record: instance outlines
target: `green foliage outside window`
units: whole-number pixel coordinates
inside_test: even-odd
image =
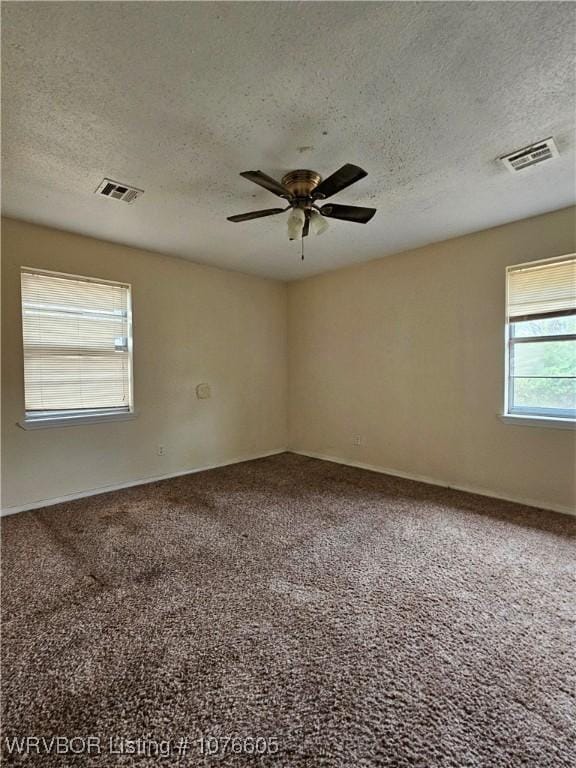
[[[534,342],[518,343],[513,345],[513,352],[511,362],[511,374],[513,378],[513,407],[527,407],[572,410],[576,409],[576,341],[567,337],[571,334],[576,334],[576,315],[518,322],[511,324],[511,337],[515,339],[535,338]],[[554,336],[557,338],[549,341],[536,341],[537,337]]]

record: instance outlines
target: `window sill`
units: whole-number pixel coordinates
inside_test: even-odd
[[[503,414],[498,416],[501,421],[507,424],[518,426],[540,427],[547,428],[553,428],[567,430],[576,430],[576,420],[568,419],[520,415]]]
[[[139,415],[135,412],[125,412],[117,414],[74,416],[70,416],[61,418],[39,419],[23,419],[16,424],[24,430],[31,430],[77,426],[91,424],[115,422],[133,420]]]

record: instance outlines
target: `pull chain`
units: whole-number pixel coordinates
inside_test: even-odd
[[[304,261],[304,239],[302,235],[301,240],[301,260]]]

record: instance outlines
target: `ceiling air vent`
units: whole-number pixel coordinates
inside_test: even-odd
[[[95,191],[99,195],[123,201],[127,203],[131,203],[135,201],[137,197],[143,194],[143,190],[135,188],[123,183],[117,182],[107,178],[104,178],[103,180]]]
[[[559,156],[558,150],[552,137],[546,139],[503,156],[499,158],[510,172],[514,173],[526,168],[546,161]]]

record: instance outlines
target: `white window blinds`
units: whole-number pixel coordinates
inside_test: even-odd
[[[73,276],[23,269],[21,273],[22,312],[24,355],[25,401],[27,417],[75,412],[80,414],[125,411],[131,410],[131,319],[129,286]]]
[[[573,421],[576,417],[576,257],[572,255],[557,259],[508,267],[508,291],[507,358],[508,382],[506,397],[506,413],[513,416],[548,417],[556,420]]]
[[[508,318],[513,319],[525,319],[555,315],[576,310],[576,257],[572,256],[565,259],[531,266],[525,265],[510,268],[508,276]]]

